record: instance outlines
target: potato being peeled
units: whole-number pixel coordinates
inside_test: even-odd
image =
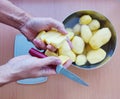
[[[40,34],[39,32],[36,38],[42,40],[44,43],[45,41],[45,36],[46,32],[45,31],[41,31]]]
[[[48,44],[50,44],[56,48],[59,48],[66,39],[67,38],[66,35],[63,35],[57,31],[53,30],[51,30],[47,32],[43,31],[38,34],[37,38],[42,40],[44,42]]]
[[[87,54],[87,59],[90,64],[94,64],[100,62],[106,57],[106,52],[102,49],[101,48],[94,50],[90,50]]]
[[[94,49],[97,49],[104,45],[110,40],[111,36],[111,30],[110,32],[109,28],[101,28],[103,29],[99,29],[91,38],[89,42],[90,46]]]

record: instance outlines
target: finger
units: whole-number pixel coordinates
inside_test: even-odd
[[[57,49],[53,46],[49,44],[48,46],[47,44],[47,49],[53,52],[55,52]]]
[[[55,69],[51,69],[46,67],[47,68],[42,68],[37,74],[37,76],[47,76],[56,74],[56,73]]]
[[[51,23],[52,27],[56,28],[59,32],[63,34],[67,34],[67,30],[66,32],[64,25],[58,21],[50,18],[50,23],[51,21],[50,25]]]
[[[72,60],[67,60],[69,61],[65,62],[63,66],[66,68],[69,68],[67,67],[71,66],[72,62]]]
[[[40,40],[39,39],[35,39],[34,38],[33,43],[38,49],[42,49],[45,50],[46,48],[46,44]]]
[[[66,38],[68,39],[66,39],[71,49],[73,48],[73,47],[72,43],[68,37]]]
[[[60,26],[62,27],[56,27],[59,32],[63,34],[67,34],[67,32],[64,27],[65,26]]]

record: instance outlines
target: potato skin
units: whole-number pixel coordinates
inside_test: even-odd
[[[73,48],[72,49],[75,54],[81,54],[84,50],[85,44],[81,37],[77,36],[73,36],[75,37],[72,39],[72,46]]]
[[[81,36],[85,43],[88,43],[92,36],[92,33],[88,25],[82,25],[81,28]]]
[[[111,37],[111,30],[110,32],[109,28],[101,28],[103,29],[99,29],[91,38],[89,42],[90,46],[94,49],[97,49],[101,47],[107,43],[109,41]]]
[[[87,53],[87,59],[90,64],[94,64],[100,62],[105,58],[106,54],[106,52],[101,48],[100,48],[96,50],[92,50]]]

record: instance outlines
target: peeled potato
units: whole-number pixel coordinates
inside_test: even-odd
[[[61,55],[57,57],[61,60],[62,64],[63,64],[69,60],[70,58],[69,57],[64,55]]]
[[[73,29],[71,28],[66,28],[66,31],[70,31],[73,32]]]
[[[90,31],[94,31],[100,28],[100,22],[97,20],[96,19],[92,20],[92,21],[89,25],[90,29],[92,30]]]
[[[100,62],[105,58],[106,54],[106,52],[102,49],[100,48],[96,50],[92,50],[87,53],[87,59],[90,64],[94,64]]]
[[[75,62],[76,58],[76,55],[72,50],[64,54],[67,56],[73,61],[71,62]]]
[[[75,62],[76,58],[76,56],[74,52],[72,52],[72,50],[67,51],[69,52],[64,52],[64,50],[62,50],[62,54],[59,55],[69,56],[68,57],[73,61],[71,62]],[[61,53],[60,50],[59,52]]]
[[[46,50],[45,53],[45,55],[50,56],[58,56],[58,54],[49,50]]]
[[[93,36],[99,29],[97,30],[92,31]]]
[[[73,36],[75,37],[72,39],[72,49],[75,54],[81,54],[84,50],[85,44],[81,37],[77,36]]]
[[[92,33],[88,25],[82,25],[81,28],[81,36],[85,43],[88,43],[92,36]]]
[[[59,55],[63,55],[67,56],[74,62],[76,58],[76,56],[72,51],[67,41],[65,41],[62,46],[58,49],[59,53]]]
[[[80,66],[83,65],[85,65],[87,61],[87,59],[85,55],[81,54],[82,55],[78,55],[76,58],[76,59],[75,63]]]
[[[67,41],[65,41],[62,46],[58,49],[59,53],[59,55],[63,55],[69,51],[71,50],[71,49]]]
[[[92,37],[89,42],[90,46],[94,49],[97,49],[104,45],[110,40],[111,36],[111,30],[110,32],[109,28],[101,28],[103,29],[99,29]]]
[[[59,48],[66,39],[66,37],[67,36],[63,35],[57,31],[53,30],[46,32],[40,32],[37,37],[38,38],[45,42],[45,43],[53,45],[55,48]],[[41,33],[42,33],[42,34],[41,35]]]
[[[85,46],[86,53],[90,51],[91,50],[93,50],[91,46],[88,44]]]
[[[84,15],[80,18],[79,23],[82,24],[89,24],[92,20],[91,16],[89,15]]]
[[[80,31],[81,27],[80,24],[76,24],[73,28],[73,32],[75,33],[75,37],[76,36],[80,35]]]

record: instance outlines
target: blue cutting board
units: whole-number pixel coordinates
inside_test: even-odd
[[[27,40],[25,36],[21,34],[17,34],[15,38],[14,52],[14,57],[22,55],[30,54],[28,52],[30,48],[33,48],[31,47],[35,48],[35,47],[32,43]],[[41,77],[37,78],[33,78],[25,79],[17,81],[17,83],[22,84],[35,84],[42,83],[47,81],[48,77]]]

